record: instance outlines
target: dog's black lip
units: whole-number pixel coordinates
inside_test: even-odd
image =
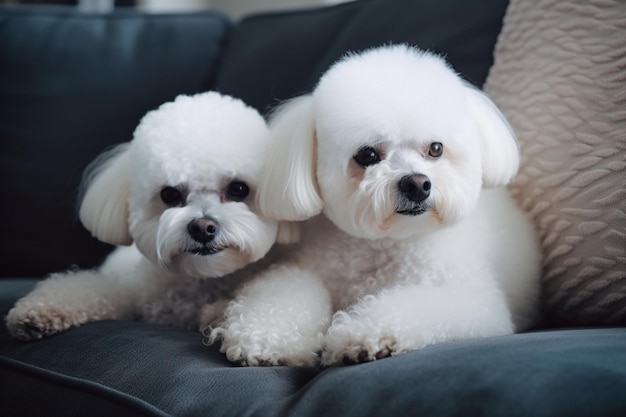
[[[426,210],[427,209],[418,209],[416,210],[405,210],[397,211],[398,214],[404,215],[415,216],[423,214]]]
[[[195,248],[189,250],[189,252],[196,255],[205,256],[213,255],[222,251],[225,248],[210,246],[204,246]]]
[[[398,214],[411,216],[415,216],[420,215],[426,212],[427,210],[427,206],[423,205],[417,205],[417,206],[407,209],[398,210],[396,211]]]

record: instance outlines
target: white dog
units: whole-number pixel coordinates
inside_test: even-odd
[[[235,288],[261,266],[261,260],[275,242],[280,223],[260,215],[255,204],[255,194],[269,135],[266,123],[257,112],[240,101],[214,92],[181,97],[148,113],[141,121],[131,142],[120,145],[94,162],[79,213],[84,226],[98,239],[113,244],[133,246],[117,248],[98,270],[86,270],[55,274],[40,283],[30,294],[18,301],[5,320],[13,337],[24,340],[36,339],[91,321],[107,319],[132,319],[197,328],[222,317],[222,311]]]
[[[261,180],[258,197],[262,213],[279,220],[305,220],[300,243],[291,247],[288,262],[281,262],[245,285],[227,309],[225,321],[211,333],[212,340],[220,340],[228,359],[248,364],[316,364],[320,352],[323,365],[368,361],[442,342],[508,334],[530,327],[537,318],[540,258],[533,228],[503,187],[517,172],[519,161],[517,141],[503,116],[484,94],[460,79],[440,57],[402,45],[384,47],[345,57],[327,71],[312,94],[291,100],[276,112],[270,124],[273,140]]]

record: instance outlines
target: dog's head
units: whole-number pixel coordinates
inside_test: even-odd
[[[273,139],[262,177],[260,200],[261,211],[276,219],[302,220],[323,212],[340,228],[354,236],[367,238],[390,237],[402,238],[458,221],[475,208],[482,187],[505,185],[516,174],[519,163],[517,141],[504,117],[484,94],[465,82],[439,57],[404,45],[378,48],[345,57],[326,72],[312,94],[294,99],[277,110],[270,123]]]
[[[254,110],[238,100],[210,92],[191,96],[182,96],[146,114],[136,129],[132,141],[119,146],[96,161],[86,177],[84,194],[79,213],[83,225],[101,240],[113,244],[135,244],[148,259],[171,271],[201,278],[223,276],[263,257],[277,239],[278,222],[259,215],[255,202],[255,195],[269,133],[263,118]]]

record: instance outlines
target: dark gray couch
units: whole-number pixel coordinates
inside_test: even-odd
[[[2,221],[0,225],[0,316],[4,316],[15,301],[48,273],[74,267],[88,268],[97,265],[111,248],[92,239],[74,216],[75,197],[82,170],[103,149],[128,139],[142,114],[177,95],[213,89],[242,98],[264,113],[279,101],[310,90],[326,68],[348,50],[357,50],[390,42],[406,42],[445,54],[456,70],[480,87],[493,61],[493,50],[507,5],[507,0],[363,0],[322,9],[251,16],[235,24],[219,12],[182,15],[143,15],[126,9],[105,15],[87,15],[65,7],[0,7],[0,180],[2,184]],[[230,365],[216,347],[204,347],[200,334],[181,329],[134,322],[107,321],[92,323],[38,342],[24,343],[11,340],[4,326],[0,326],[0,416],[249,416],[626,416],[626,328],[553,329],[548,322],[535,331],[512,336],[445,344],[370,363],[322,370],[290,367],[244,368]]]

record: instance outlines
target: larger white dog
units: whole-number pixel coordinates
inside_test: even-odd
[[[324,75],[313,93],[290,101],[276,112],[270,125],[274,136],[260,186],[259,203],[263,213],[280,220],[305,220],[301,243],[291,248],[290,263],[282,263],[246,285],[227,310],[226,320],[211,334],[231,360],[251,364],[316,364],[320,351],[323,365],[368,361],[446,341],[509,334],[530,327],[537,316],[538,299],[539,255],[533,228],[503,187],[516,175],[519,162],[517,141],[503,116],[485,95],[460,79],[440,57],[402,45],[375,49],[343,58]]]
[[[236,288],[260,269],[272,256],[260,261],[276,241],[280,223],[260,214],[255,202],[256,187],[270,132],[260,114],[239,100],[212,92],[181,97],[146,114],[135,131],[133,140],[105,154],[93,164],[80,210],[81,221],[99,240],[118,245],[134,245],[116,249],[99,269],[54,274],[17,302],[5,320],[13,337],[24,340],[38,339],[87,322],[106,319],[136,319],[197,329],[221,318],[223,309]]]

